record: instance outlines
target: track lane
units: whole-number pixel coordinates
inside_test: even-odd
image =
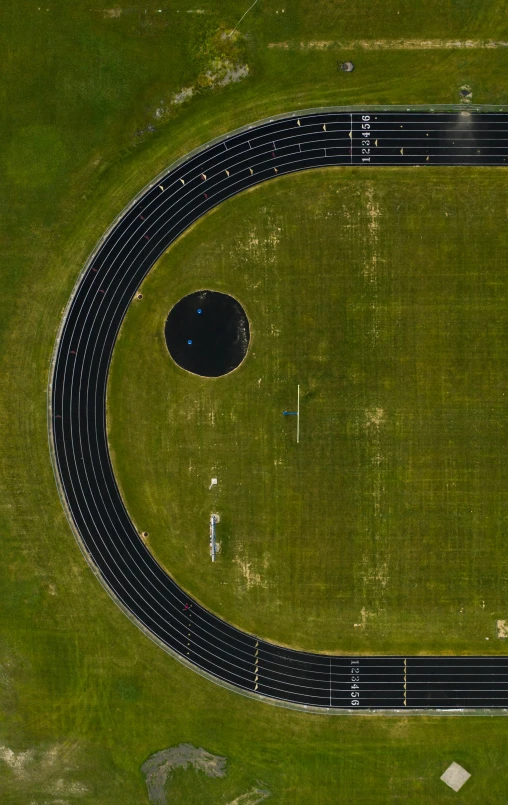
[[[107,376],[117,334],[128,307],[143,278],[167,247],[201,215],[242,190],[281,175],[310,168],[340,165],[508,165],[508,116],[500,114],[364,113],[323,112],[266,122],[225,138],[195,154],[171,170],[122,215],[101,246],[79,282],[65,318],[54,363],[50,424],[56,468],[73,524],[104,584],[141,625],[178,656],[218,679],[254,694],[306,706],[352,708],[407,708],[508,707],[508,659],[496,657],[476,658],[333,657],[283,649],[237,630],[193,601],[161,568],[138,536],[122,502],[114,476],[107,443],[105,411]]]

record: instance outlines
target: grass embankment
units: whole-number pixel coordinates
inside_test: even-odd
[[[113,360],[108,407],[116,470],[127,504],[140,530],[148,531],[153,552],[183,586],[213,610],[257,635],[312,650],[388,653],[504,652],[504,644],[496,637],[496,619],[505,617],[508,565],[504,550],[508,510],[504,488],[504,450],[507,416],[507,278],[505,262],[508,234],[504,225],[507,196],[504,170],[340,170],[285,177],[225,203],[175,244],[143,284],[143,302],[134,302],[124,324]],[[167,312],[180,297],[205,287],[233,294],[247,310],[253,335],[247,358],[238,370],[220,379],[201,379],[177,368],[167,352],[163,332]],[[214,566],[208,558],[208,522],[211,511],[219,512],[220,559]],[[300,444],[295,444],[296,420],[280,416],[283,409],[295,409],[297,384],[301,391]],[[210,477],[219,476],[219,486],[209,491]]]
[[[335,44],[319,52],[293,43],[317,41],[355,41],[362,38],[508,40],[505,2],[447,5],[435,0],[418,9],[412,1],[375,6],[356,3],[331,9],[328,3],[294,4],[281,15],[273,2],[258,3],[241,26],[242,35],[229,57],[249,66],[249,77],[219,90],[205,90],[179,107],[170,102],[184,87],[200,88],[223,55],[217,35],[221,26],[232,27],[246,9],[243,2],[199,3],[204,14],[186,13],[195,7],[183,1],[178,8],[117,3],[114,15],[98,1],[39,4],[2,2],[2,121],[0,125],[2,272],[0,421],[3,435],[0,462],[1,605],[0,678],[0,785],[2,804],[15,805],[78,802],[112,805],[148,802],[140,767],[150,753],[185,740],[229,758],[230,770],[224,781],[200,780],[192,771],[176,773],[172,793],[175,803],[230,802],[262,781],[276,803],[322,803],[338,801],[435,803],[456,796],[437,779],[451,759],[461,761],[474,775],[460,796],[467,803],[501,802],[506,786],[503,720],[355,720],[306,717],[251,702],[205,682],[157,649],[118,611],[90,573],[72,537],[57,496],[48,455],[45,402],[48,367],[59,318],[81,266],[101,233],[133,195],[165,165],[209,138],[253,120],[288,109],[342,103],[454,103],[462,83],[472,85],[474,103],[507,103],[506,49],[345,51]],[[357,70],[349,77],[336,73],[336,61],[353,55]],[[289,41],[288,49],[268,48],[268,44]],[[172,107],[158,119],[157,108]]]

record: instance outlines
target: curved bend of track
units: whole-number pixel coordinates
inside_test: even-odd
[[[307,707],[360,709],[369,708],[508,708],[508,657],[397,657],[329,656],[288,650],[241,632],[197,604],[166,574],[142,542],[124,506],[114,476],[108,449],[105,411],[108,370],[119,328],[134,295],[145,275],[173,241],[203,214],[234,194],[276,176],[323,166],[508,165],[508,115],[376,112],[344,113],[331,111],[277,119],[225,137],[178,164],[126,210],[109,233],[79,280],[64,320],[56,352],[51,387],[50,427],[56,471],[74,528],[107,589],[139,625],[175,655],[216,680],[254,695]]]

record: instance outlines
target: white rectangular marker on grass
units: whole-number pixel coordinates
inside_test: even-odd
[[[457,793],[472,775],[460,765],[454,761],[439,778]]]
[[[300,387],[298,384],[297,389],[297,443],[299,443],[300,431],[299,416],[300,418]]]

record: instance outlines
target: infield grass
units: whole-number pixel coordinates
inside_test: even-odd
[[[2,560],[0,566],[0,799],[2,805],[149,804],[140,767],[151,753],[185,741],[228,758],[229,770],[225,780],[200,780],[190,772],[176,774],[167,800],[190,805],[229,805],[260,782],[272,792],[271,804],[414,802],[423,805],[457,799],[437,778],[454,759],[474,774],[459,795],[467,805],[503,802],[506,797],[506,728],[503,718],[429,719],[355,719],[306,716],[250,701],[201,679],[158,649],[121,614],[89,571],[65,520],[54,483],[47,444],[46,397],[49,364],[60,316],[81,268],[100,235],[140,188],[174,159],[211,138],[265,116],[299,108],[342,103],[454,103],[462,83],[473,87],[473,103],[508,103],[507,48],[346,50],[335,43],[318,50],[310,42],[380,39],[508,40],[505,1],[414,4],[413,0],[342,4],[293,2],[281,15],[279,4],[264,0],[247,16],[234,58],[250,67],[248,78],[220,89],[202,91],[180,106],[170,106],[173,96],[189,85],[198,89],[221,51],[217,33],[234,25],[247,8],[242,1],[183,3],[171,6],[116,2],[114,15],[97,0],[43,3],[3,1],[0,12],[2,31],[0,230],[1,234],[0,373],[0,528]],[[481,194],[491,202],[493,221],[506,198],[500,184]],[[336,61],[351,57],[357,68],[349,77],[336,72]],[[464,178],[462,188],[474,207],[471,189]],[[155,117],[160,106],[172,107],[166,117]]]
[[[505,645],[496,638],[496,619],[505,616],[508,564],[504,549],[508,517],[503,470],[508,408],[508,276],[505,263],[508,233],[504,224],[508,199],[505,170],[424,169],[352,170],[347,168],[311,172],[279,179],[226,202],[172,246],[142,286],[143,300],[133,302],[113,356],[108,407],[115,468],[128,508],[158,558],[183,587],[214,611],[256,635],[311,650],[386,653],[503,653]],[[169,309],[185,294],[205,288],[231,293],[246,308],[252,335],[248,355],[239,369],[220,379],[200,378],[176,367],[167,350],[162,332]],[[219,560],[212,566],[208,550],[208,525],[211,512],[218,512]],[[296,420],[281,413],[296,408],[297,383],[301,389],[300,444],[296,444]],[[218,476],[219,486],[209,491],[211,476]]]

